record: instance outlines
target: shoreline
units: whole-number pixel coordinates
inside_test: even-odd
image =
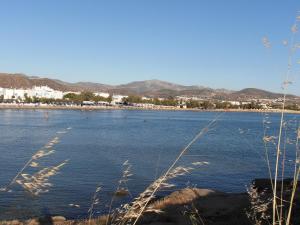
[[[234,225],[238,224],[249,225],[255,225],[255,220],[250,219],[247,213],[259,213],[252,211],[254,198],[250,197],[258,195],[261,202],[257,204],[267,205],[262,212],[266,215],[272,216],[272,207],[267,203],[273,194],[272,187],[270,179],[254,179],[250,184],[248,192],[234,193],[221,192],[216,190],[197,188],[186,188],[175,191],[170,194],[156,199],[149,205],[154,211],[145,212],[136,225],[170,225],[193,224],[190,216],[197,212],[200,214],[205,225]],[[56,225],[106,225],[107,215],[101,215],[90,220],[88,218],[84,219],[69,219],[59,215],[53,215],[49,214],[43,216],[25,220],[20,220],[16,219],[12,220],[0,221],[0,225],[43,225],[47,224]],[[292,224],[299,224],[300,220],[300,216],[297,212],[300,210],[299,186],[297,186],[292,213]],[[283,197],[288,200],[291,196],[291,191],[293,187],[293,178],[283,179],[282,188]],[[284,201],[282,209],[285,214],[289,208],[289,203]],[[268,216],[261,220],[264,224],[270,224]],[[278,181],[279,185],[282,181]]]
[[[202,112],[233,112],[256,113],[281,113],[281,109],[203,109],[187,108],[185,109],[181,108],[164,106],[160,106],[152,108],[146,108],[130,106],[68,106],[46,105],[28,105],[6,104],[0,104],[0,110],[10,109],[27,110],[79,110],[84,111],[117,110],[130,110],[153,111],[179,111]],[[288,110],[284,110],[284,113],[291,114],[300,114],[300,111]]]

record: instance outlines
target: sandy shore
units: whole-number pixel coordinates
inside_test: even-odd
[[[3,109],[7,109],[34,110],[38,109],[39,110],[85,110],[89,111],[94,110],[142,110],[165,111],[183,111],[206,112],[241,112],[264,113],[281,113],[281,110],[277,109],[260,110],[256,109],[251,109],[253,110],[247,109],[248,110],[242,109],[209,109],[205,110],[201,109],[185,109],[174,107],[161,106],[150,108],[146,108],[130,106],[76,106],[68,106],[46,105],[39,105],[5,104],[0,104],[0,110]],[[300,114],[300,111],[288,110],[284,110],[284,113],[293,114]]]

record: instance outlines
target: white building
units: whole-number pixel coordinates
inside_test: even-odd
[[[4,88],[0,88],[0,95],[3,95],[3,98],[6,100],[15,100],[19,99],[20,100],[24,100],[25,91],[27,90],[21,89]]]
[[[50,88],[51,87],[45,86],[35,86],[30,90],[28,92],[28,97],[46,98],[61,99],[63,98],[63,93],[62,91],[58,91]]]
[[[181,103],[176,106],[177,108],[186,109],[187,107],[186,103],[184,102],[182,103]]]
[[[230,104],[234,106],[239,106],[242,104],[240,102],[236,101],[229,101]],[[221,101],[224,102],[226,101]]]
[[[4,88],[0,88],[0,95],[4,95],[3,96],[5,100],[24,100],[26,95],[29,97],[45,98],[62,99],[63,97],[63,92],[55,90],[52,89],[46,86],[42,86],[38,87],[39,86],[35,86],[31,89],[20,89]]]
[[[6,88],[4,88],[3,91],[3,96],[5,100],[11,99],[15,99],[14,94],[14,89]]]
[[[191,98],[190,97],[182,96],[176,96],[176,100],[181,101],[189,101]]]
[[[123,99],[128,97],[129,96],[117,95],[113,95],[112,98],[111,104],[115,105],[118,104],[122,104],[123,103]]]
[[[270,107],[265,103],[259,103],[259,106],[263,109],[269,109],[272,107]]]
[[[146,97],[142,97],[142,100],[148,101],[152,100],[152,98]]]
[[[95,96],[99,96],[105,98],[107,98],[111,95],[109,93],[103,92],[95,92],[94,94]]]

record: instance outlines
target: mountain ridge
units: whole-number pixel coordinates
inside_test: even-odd
[[[81,91],[104,92],[108,92],[112,94],[139,95],[154,97],[173,97],[181,95],[190,96],[200,96],[204,98],[214,98],[228,100],[232,99],[237,100],[261,98],[278,98],[282,97],[282,93],[277,93],[255,88],[247,88],[237,91],[233,91],[226,89],[214,89],[207,87],[195,85],[187,86],[159,80],[155,79],[152,80],[136,81],[125,84],[115,85],[109,85],[100,83],[86,82],[79,82],[73,83],[62,81],[57,79],[43,78],[35,76],[30,76],[20,73],[0,73],[0,87],[7,88],[30,88],[34,86],[48,86],[53,89],[63,91]],[[287,98],[300,99],[300,97],[293,95],[288,95]]]

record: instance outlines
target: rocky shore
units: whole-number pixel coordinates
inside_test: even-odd
[[[272,210],[272,190],[269,179],[257,179],[253,181],[248,193],[226,193],[207,189],[189,188],[174,192],[168,196],[157,200],[152,203],[151,207],[157,211],[161,211],[160,213],[154,212],[145,213],[138,223],[140,225],[204,225],[257,225],[257,219],[260,225],[269,224],[271,220]],[[37,218],[24,221],[12,220],[14,221],[1,221],[0,225],[88,225],[104,225],[106,220],[105,216],[89,221],[79,221],[69,220],[60,216],[47,216],[43,218]],[[287,213],[293,183],[291,179],[285,179],[283,185],[283,216]],[[300,189],[298,185],[293,207],[291,224],[295,225],[300,224]],[[277,184],[281,188],[281,182]],[[282,191],[279,189],[278,194]]]

